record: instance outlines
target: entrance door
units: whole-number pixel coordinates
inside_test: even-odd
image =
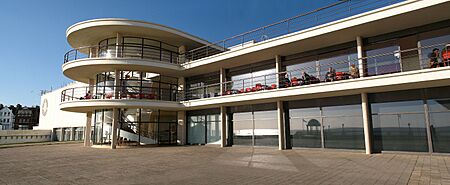
[[[177,143],[177,123],[159,123],[159,144],[164,145],[178,144]]]

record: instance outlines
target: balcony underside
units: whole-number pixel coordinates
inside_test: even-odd
[[[124,58],[88,58],[86,59],[82,59],[71,61],[66,63],[62,65],[63,74],[69,78],[81,82],[88,83],[89,79],[94,79],[96,75],[102,72],[112,71],[116,70],[135,71],[143,71],[161,74],[168,76],[172,76],[177,77],[183,69],[177,64],[168,63],[155,60],[146,59]]]
[[[170,101],[148,100],[132,99],[128,100],[124,99],[91,99],[89,100],[81,100],[69,101],[60,103],[60,109],[64,111],[75,112],[80,112],[82,113],[87,112],[91,112],[95,110],[103,109],[122,108],[144,108],[166,110],[181,110],[185,108],[181,103],[177,102]]]
[[[354,79],[301,86],[262,91],[222,96],[218,97],[199,99],[187,101],[183,102],[187,109],[200,109],[224,106],[230,106],[263,103],[273,102],[279,100],[285,101],[294,100],[309,99],[340,96],[363,93],[371,93],[391,91],[423,88],[443,86],[450,84],[450,67],[444,67],[440,68],[437,68],[413,71]]]

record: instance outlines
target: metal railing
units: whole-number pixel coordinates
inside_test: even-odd
[[[76,60],[87,58],[127,58],[148,59],[177,64],[179,63],[179,53],[165,49],[161,47],[139,44],[111,44],[107,45],[101,45],[82,47],[71,50],[64,55],[64,63]]]
[[[105,99],[145,99],[149,100],[172,101],[182,101],[184,93],[176,89],[164,88],[147,87],[133,86],[84,86],[82,87],[78,87],[70,88],[66,89],[61,92],[61,102],[80,100]]]
[[[181,63],[192,61],[227,51],[234,48],[242,47],[246,45],[263,41],[291,33],[334,21],[372,10],[404,1],[405,0],[343,0],[312,11],[262,27],[219,41],[215,43],[204,46],[188,51],[183,55]]]
[[[185,100],[208,98],[227,95],[247,93],[260,91],[309,85],[319,83],[324,83],[359,78],[361,74],[365,77],[372,76],[376,76],[401,72],[425,69],[436,67],[443,67],[450,66],[450,51],[441,51],[444,56],[440,56],[437,65],[430,63],[430,57],[425,54],[420,54],[433,48],[445,46],[444,44],[437,44],[431,46],[384,53],[366,57],[343,60],[318,65],[314,60],[309,66],[286,71],[230,81],[222,83],[217,83],[189,89],[185,91]],[[359,74],[359,62],[362,62],[362,67],[363,71]],[[221,86],[223,90],[221,93]]]

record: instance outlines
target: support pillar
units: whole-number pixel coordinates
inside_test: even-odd
[[[280,55],[276,55],[275,58],[275,67],[277,75],[276,77],[276,81],[277,87],[280,85],[280,74],[278,73],[282,72],[281,56]]]
[[[227,89],[225,82],[226,82],[226,70],[224,68],[220,68],[220,95],[223,95]]]
[[[221,106],[220,109],[221,128],[221,147],[226,147],[227,145],[227,121],[226,117],[227,113],[226,112],[226,108],[225,106]]]
[[[180,60],[176,62],[180,63],[183,63],[186,59],[186,53],[185,55],[186,51],[186,46],[182,45],[183,46],[179,46],[178,51],[179,55],[178,60]]]
[[[358,36],[357,37],[356,39],[357,43],[357,50],[358,64],[359,76],[362,77],[366,76],[365,70],[366,68],[366,64],[364,62],[364,58],[363,60],[364,55],[363,50],[363,42],[362,37]]]
[[[112,122],[112,132],[111,145],[111,149],[116,149],[118,138],[118,123],[119,115],[118,108],[114,108],[113,110],[112,117],[113,117]]]
[[[361,93],[362,110],[363,122],[364,130],[365,148],[366,154],[371,154],[372,152],[372,141],[371,132],[372,134],[371,127],[370,123],[371,121],[371,117],[369,109],[368,97],[367,93]]]
[[[278,136],[279,146],[279,150],[284,150],[286,149],[285,140],[286,137],[285,136],[284,118],[284,111],[283,102],[279,100],[278,102],[277,100],[277,112],[278,130]]]
[[[122,35],[119,33],[117,33],[116,36],[116,53],[115,57],[121,57],[122,55],[121,56],[122,46]]]
[[[177,133],[177,137],[178,139],[177,144],[181,145],[185,145],[186,143],[186,131],[187,127],[186,122],[186,111],[178,111],[177,114],[178,120]]]
[[[84,135],[85,135],[84,140],[84,145],[85,147],[90,146],[91,146],[91,130],[92,124],[91,126],[92,120],[92,112],[87,112],[86,115],[86,125]]]

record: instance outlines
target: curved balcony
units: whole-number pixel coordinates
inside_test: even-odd
[[[129,86],[86,86],[82,87],[78,87],[65,89],[61,93],[61,100],[60,109],[62,110],[76,112],[88,112],[96,109],[117,108],[156,108],[164,110],[171,110],[183,108],[183,107],[179,102],[183,96],[183,92],[176,89],[151,87]]]
[[[87,83],[86,82],[96,74],[106,71],[114,71],[115,69],[126,70],[135,70],[146,71],[174,76],[182,69],[178,64],[180,56],[179,53],[163,48],[162,45],[158,46],[139,44],[107,44],[101,45],[89,46],[73,49],[68,52],[64,55],[63,74],[74,80]]]

